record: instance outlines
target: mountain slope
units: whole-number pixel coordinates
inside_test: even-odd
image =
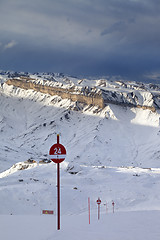
[[[1,134],[0,143],[0,214],[7,215],[40,215],[43,209],[52,209],[56,214],[56,165],[52,162],[48,164],[41,164],[38,162],[44,159],[49,159],[48,153],[50,148],[56,141],[56,135],[60,132],[60,142],[67,148],[67,156],[65,161],[61,165],[61,201],[62,207],[61,212],[63,217],[70,221],[70,215],[76,215],[77,219],[82,215],[87,219],[87,202],[90,196],[92,213],[95,219],[97,208],[96,201],[99,196],[102,199],[101,210],[104,216],[106,212],[106,203],[110,216],[112,212],[112,199],[115,203],[115,212],[132,211],[160,210],[159,183],[160,185],[160,155],[159,146],[160,144],[159,111],[153,112],[149,109],[145,110],[138,108],[121,107],[113,104],[109,104],[103,109],[93,106],[88,106],[55,96],[39,93],[32,90],[25,90],[2,83],[0,90],[0,130]],[[26,162],[30,158],[37,162],[33,164]],[[105,240],[105,229],[103,229],[103,236]],[[145,212],[142,222],[146,218]]]
[[[1,110],[0,119],[1,117],[1,169],[4,170],[7,166],[19,161],[24,161],[30,158],[39,160],[47,157],[49,149],[55,139],[57,133],[61,134],[62,140],[66,147],[68,152],[67,160],[77,162],[80,164],[91,165],[128,166],[159,167],[159,152],[158,147],[160,139],[159,130],[159,113],[148,110],[133,108],[121,107],[110,104],[102,110],[95,107],[79,106],[82,110],[78,111],[73,111],[75,103],[57,96],[51,96],[29,90],[18,89],[4,84],[0,98]]]

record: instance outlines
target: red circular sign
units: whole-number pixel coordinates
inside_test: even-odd
[[[101,201],[98,197],[97,204],[101,204]]]
[[[66,156],[66,151],[65,147],[61,144],[54,144],[50,149],[49,154],[52,161],[56,163],[60,163],[64,161]]]

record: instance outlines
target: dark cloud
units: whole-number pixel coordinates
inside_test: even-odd
[[[159,29],[160,15],[160,2],[157,0],[98,0],[61,0],[57,1],[53,0],[27,0],[0,0],[0,68],[26,71],[47,71],[64,72],[76,75],[96,75],[119,74],[132,78],[136,76],[137,78],[142,76],[146,73],[159,70],[160,58],[160,33]]]
[[[101,36],[108,34],[110,34],[117,31],[121,32],[122,31],[126,28],[126,25],[124,21],[120,21],[116,22],[110,26],[108,26],[110,27],[106,29],[101,32]]]

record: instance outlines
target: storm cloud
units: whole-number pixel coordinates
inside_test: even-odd
[[[156,0],[60,0],[58,1],[54,0],[0,0],[0,68],[4,70],[29,71],[62,72],[75,75],[121,75],[130,78],[139,78],[156,72],[160,72],[160,33],[159,29],[160,17],[160,2]]]

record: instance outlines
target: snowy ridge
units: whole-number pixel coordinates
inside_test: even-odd
[[[66,76],[62,74],[58,75],[54,74],[31,74],[27,73],[26,75],[21,73],[11,74],[7,76],[1,74],[1,79],[9,79],[8,84],[20,87],[27,89],[32,88],[32,89],[53,95],[56,93],[52,92],[51,87],[55,91],[57,88],[61,97],[65,95],[64,98],[71,98],[73,94],[80,94],[94,99],[98,94],[101,98],[101,102],[97,101],[93,102],[94,101],[86,102],[86,98],[80,98],[77,100],[89,104],[97,105],[103,108],[105,106],[109,103],[120,105],[147,108],[153,111],[160,108],[160,101],[159,97],[160,93],[160,86],[157,84],[149,84],[130,82],[117,81],[113,81],[105,79],[92,80],[84,79],[80,79],[73,77]],[[68,95],[65,94],[60,94],[61,91],[66,92],[67,91],[73,93]],[[39,85],[39,88],[35,87]],[[28,83],[32,83],[32,85]]]

